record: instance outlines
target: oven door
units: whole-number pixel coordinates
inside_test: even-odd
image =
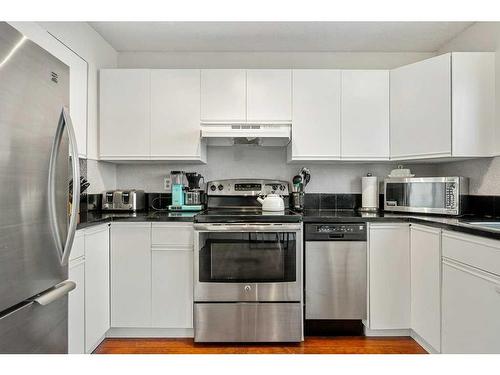
[[[302,224],[195,224],[194,294],[194,302],[237,302],[241,301],[250,302],[279,302],[302,301]]]

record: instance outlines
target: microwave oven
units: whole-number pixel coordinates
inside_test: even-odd
[[[462,177],[398,177],[384,179],[384,210],[387,211],[451,215],[461,215],[465,212],[466,198],[468,194],[468,178]]]

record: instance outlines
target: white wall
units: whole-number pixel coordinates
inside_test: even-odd
[[[388,69],[404,65],[435,56],[435,53],[408,52],[394,53],[326,52],[193,52],[120,52],[118,58],[118,66],[124,68],[320,68],[343,69]]]
[[[495,72],[496,100],[496,154],[500,155],[500,22],[482,22],[474,24],[456,37],[441,47],[439,53],[454,51],[492,51],[496,52]],[[439,166],[438,173],[446,175],[462,175],[470,178],[470,190],[471,194],[482,195],[500,195],[500,157],[493,158],[479,159],[460,162],[445,163]]]
[[[246,146],[235,146],[233,147],[208,147],[208,164],[204,165],[164,163],[166,164],[117,164],[117,188],[132,188],[143,189],[148,192],[163,192],[163,178],[173,170],[195,171],[201,173],[207,180],[230,178],[275,178],[290,181],[302,166],[311,168],[312,180],[305,191],[315,193],[361,193],[361,182],[360,178],[370,172],[382,179],[399,163],[371,164],[347,163],[323,164],[304,163],[298,164],[286,164],[286,148]],[[411,170],[421,176],[434,175],[437,168],[435,164],[411,165]]]

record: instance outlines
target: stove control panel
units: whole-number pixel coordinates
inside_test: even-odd
[[[278,194],[282,196],[288,196],[289,194],[288,182],[277,180],[270,180],[262,179],[264,180],[252,179],[229,179],[227,180],[209,181],[207,184],[207,194],[210,196],[256,196],[272,194]]]

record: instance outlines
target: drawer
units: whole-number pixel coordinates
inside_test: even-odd
[[[85,231],[81,230],[76,232],[72,248],[69,259],[69,261],[79,258],[85,255],[85,241],[84,232]]]
[[[300,303],[195,303],[194,312],[195,342],[298,342],[303,341],[302,326],[302,309]]]
[[[152,246],[170,246],[193,247],[194,243],[194,231],[192,223],[164,223],[160,224],[152,224]]]
[[[468,235],[447,231],[443,231],[442,244],[442,256],[483,270],[495,274],[500,275],[500,241],[488,239],[476,236]]]

